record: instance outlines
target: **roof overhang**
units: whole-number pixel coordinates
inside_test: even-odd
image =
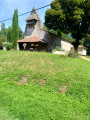
[[[37,20],[38,22],[38,18],[36,14],[32,14],[25,20],[28,21],[33,20]]]
[[[77,47],[80,49],[86,49],[88,48],[80,45]],[[73,49],[74,49],[74,45],[73,47],[70,48]]]
[[[47,42],[38,37],[34,36],[32,37],[28,37],[24,39],[20,40],[18,40],[18,43],[35,43],[33,42],[38,43],[36,42],[43,43],[47,43]]]

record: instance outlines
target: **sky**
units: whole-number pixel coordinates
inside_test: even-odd
[[[21,14],[31,11],[34,6],[36,9],[44,6],[50,4],[52,0],[0,0],[0,21],[10,18],[14,17],[13,16],[14,10],[17,9],[18,9],[18,14]],[[26,21],[25,23],[26,18],[31,14],[29,13],[23,16],[19,17],[19,25],[23,31],[24,33],[25,29]],[[44,23],[44,21],[45,11],[51,7],[47,7],[45,8],[44,8],[40,10],[37,11],[40,17],[42,22]],[[4,22],[7,29],[9,26],[12,26],[12,20],[10,20],[5,22]],[[0,30],[1,28],[1,22],[0,24]]]

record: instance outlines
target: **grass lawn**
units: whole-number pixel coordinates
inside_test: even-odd
[[[89,58],[87,59],[90,59],[90,55],[89,55],[85,57]]]
[[[0,120],[89,120],[90,118],[90,100],[89,102],[90,94],[90,62],[82,59],[80,58],[75,58],[61,57],[58,55],[54,55],[50,53],[35,52],[33,53],[27,52],[21,51],[23,52],[11,51],[0,51]]]

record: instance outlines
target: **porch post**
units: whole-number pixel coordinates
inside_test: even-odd
[[[19,43],[17,43],[17,49],[19,52]]]

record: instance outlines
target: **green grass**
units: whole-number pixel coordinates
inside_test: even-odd
[[[0,120],[89,120],[90,118],[90,102],[89,100],[90,96],[89,92],[90,84],[90,62],[82,59],[80,58],[75,58],[61,57],[58,55],[54,55],[50,53],[35,52],[33,53],[27,52],[21,51],[23,52],[11,51],[0,51]],[[18,85],[17,82],[22,80],[23,77],[28,79],[27,83],[23,85]],[[66,92],[61,94],[61,90],[60,86],[66,86]],[[44,79],[45,83],[43,84],[42,82]]]
[[[89,55],[85,57],[89,58],[87,59],[90,59],[90,55]]]

